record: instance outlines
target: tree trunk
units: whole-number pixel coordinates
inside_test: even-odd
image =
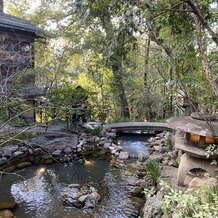
[[[150,33],[148,33],[148,39],[146,41],[145,57],[144,62],[144,86],[147,87],[147,79],[149,71],[149,63],[150,47],[150,41],[151,43]]]
[[[121,115],[122,116],[129,118],[130,118],[130,114],[127,100],[124,87],[122,80],[122,63],[121,65],[120,61],[113,61],[115,62],[111,65],[114,78],[116,88],[118,92]]]
[[[207,58],[205,54],[205,52],[203,48],[202,42],[201,25],[201,24],[197,16],[195,16],[196,34],[197,41],[199,52],[199,56],[201,60],[202,64],[202,67],[205,75],[212,88],[213,89],[216,96],[218,96],[218,81],[217,83],[211,72],[210,66]]]

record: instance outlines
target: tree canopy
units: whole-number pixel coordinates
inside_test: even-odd
[[[7,0],[5,3],[7,12],[26,19],[46,30],[46,43],[36,43],[36,65],[35,70],[38,84],[48,87],[48,91],[63,90],[67,86],[75,87],[80,85],[90,92],[88,100],[92,113],[93,119],[101,119],[109,121],[122,117],[138,121],[163,119],[185,110],[178,105],[177,98],[182,96],[189,99],[191,112],[202,109],[216,112],[218,105],[218,74],[217,55],[218,45],[217,22],[218,7],[217,1],[209,0],[200,1],[196,0],[148,0],[144,1],[136,0],[102,0],[77,0],[71,1],[67,0],[55,1]]]

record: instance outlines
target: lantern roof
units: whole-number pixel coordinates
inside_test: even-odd
[[[170,128],[178,130],[182,130],[182,131],[186,132],[203,136],[209,136],[213,137],[218,138],[218,121],[217,116],[206,113],[195,113],[197,112],[193,113],[192,112],[191,116],[187,116],[175,117],[167,120],[168,126]]]

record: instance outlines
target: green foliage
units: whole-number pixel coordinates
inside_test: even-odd
[[[217,156],[218,154],[218,145],[216,144],[209,144],[211,145],[207,146],[206,151],[206,157],[209,158],[214,157],[212,156]],[[218,165],[217,161],[218,160],[214,159],[211,164],[216,165]]]
[[[74,87],[68,84],[67,84],[54,89],[53,89],[49,95],[49,102],[53,108],[50,112],[52,117],[56,117],[58,113],[59,118],[63,116],[64,118],[66,117],[73,116],[73,115],[77,117],[84,115],[87,111],[85,107],[87,106],[88,91],[82,88]]]
[[[41,27],[50,31],[46,45],[39,43],[35,44],[36,52],[35,62],[37,75],[36,82],[44,87],[54,88],[50,97],[51,103],[59,107],[71,105],[73,100],[69,93],[73,93],[73,89],[70,84],[79,84],[95,92],[95,96],[91,98],[89,102],[92,108],[92,118],[110,122],[129,121],[118,117],[126,106],[122,108],[123,100],[127,100],[131,115],[131,119],[136,121],[155,120],[172,116],[175,104],[174,94],[180,89],[186,91],[192,101],[215,112],[218,102],[204,73],[196,43],[195,23],[192,14],[184,1],[175,0],[145,1],[128,1],[97,0],[71,1],[67,0],[57,1],[38,1],[34,4],[29,0],[8,0],[5,5],[10,13],[30,20]],[[206,52],[214,77],[218,73],[217,58],[217,49],[210,46],[211,39],[202,27],[202,44]],[[198,2],[198,6],[209,25],[213,26],[217,19],[217,9],[210,6],[217,1],[204,0]],[[145,62],[145,52],[147,48],[146,41],[149,35],[151,39],[150,50],[147,66]],[[62,119],[70,111],[66,109],[65,111],[51,110],[51,113],[61,112]],[[148,71],[146,88],[144,82],[144,71]],[[112,69],[117,69],[115,75]]]
[[[25,119],[25,113],[29,111],[29,110],[33,110],[33,106],[32,108],[31,105],[27,104],[27,103],[24,99],[18,98],[9,98],[2,102],[2,103],[0,107],[0,118],[1,122],[11,121],[8,123],[13,124],[19,124],[17,125],[27,124],[28,122],[29,121]]]
[[[149,159],[145,162],[145,167],[147,172],[146,177],[151,184],[155,186],[158,184],[160,177],[161,173],[159,164],[157,160]]]
[[[30,131],[26,132],[16,133],[8,135],[4,135],[4,138],[2,139],[0,139],[0,147],[1,147],[13,144],[17,144],[24,140],[27,140],[37,136],[43,134],[42,132],[35,132]]]
[[[111,118],[108,120],[108,123],[114,123],[125,122],[129,122],[132,120],[130,118],[119,116]]]
[[[142,198],[144,193],[143,190],[143,188],[139,186],[137,186],[131,191],[131,195],[134,197],[137,197]]]
[[[203,202],[197,197],[195,193],[191,194],[187,192],[183,193],[181,190],[177,190],[172,188],[164,182],[163,181],[160,183],[163,188],[161,189],[164,193],[164,197],[162,203],[162,210],[165,216],[170,217],[174,214],[179,218],[187,218],[185,217],[193,218],[191,217],[200,218],[209,218],[218,217],[218,211],[217,207],[218,197],[218,187],[212,188],[204,187],[205,191],[204,193],[205,197]]]
[[[84,129],[84,132],[87,134],[89,134],[93,136],[101,136],[103,128],[104,127],[96,127],[98,128],[90,129]]]
[[[170,133],[167,138],[166,143],[167,146],[169,151],[172,151],[174,146],[173,137],[172,133],[171,135]]]
[[[150,197],[154,195],[156,191],[154,187],[152,187],[148,189],[147,188],[143,189],[145,190],[143,191],[146,196],[146,197]]]

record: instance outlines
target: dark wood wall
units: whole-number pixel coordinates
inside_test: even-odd
[[[30,71],[34,65],[34,54],[32,50],[32,45],[34,41],[34,37],[26,35],[20,34],[19,32],[1,31],[0,34],[0,82],[1,88],[6,89],[3,91],[9,91],[11,85],[16,83],[20,86],[28,86],[35,83],[35,78],[33,74],[31,75]]]

